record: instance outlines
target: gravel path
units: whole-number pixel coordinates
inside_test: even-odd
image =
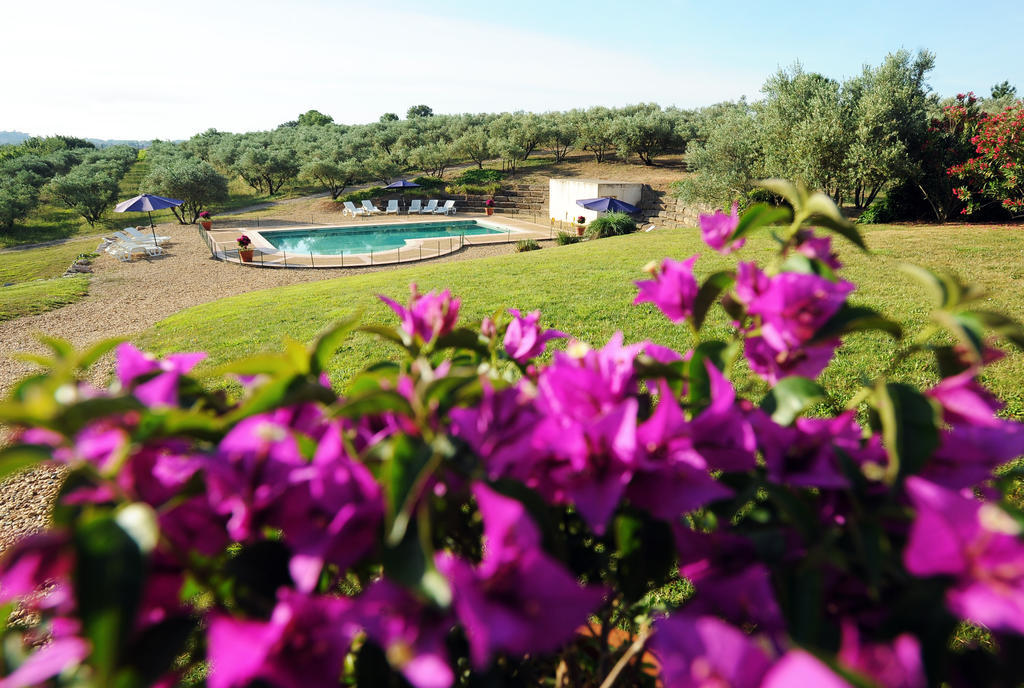
[[[283,285],[316,281],[372,271],[404,269],[402,265],[338,269],[262,269],[241,267],[212,259],[195,226],[166,224],[158,226],[158,233],[171,236],[173,240],[165,257],[122,263],[103,253],[95,262],[89,295],[79,302],[45,313],[0,323],[0,397],[6,397],[15,382],[32,371],[34,366],[11,357],[18,352],[45,352],[36,338],[37,333],[59,336],[81,348],[110,336],[132,336],[147,329],[160,320],[185,308],[246,292]],[[48,520],[49,506],[60,485],[60,472],[49,468],[26,472],[0,484],[0,552],[19,536],[44,528]],[[514,252],[513,245],[470,246],[458,253],[435,259],[441,262],[458,261]],[[92,376],[95,382],[105,383],[113,369],[113,358],[109,356],[96,365]]]

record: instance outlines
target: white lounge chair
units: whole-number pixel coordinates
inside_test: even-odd
[[[407,210],[408,214],[416,213],[418,214],[422,212],[422,201],[419,199],[413,199],[410,204]]]
[[[344,201],[343,203],[344,207],[343,214],[348,214],[354,217],[361,215],[367,215],[367,211],[362,208],[358,208],[350,201]]]
[[[126,227],[124,231],[134,239],[136,243],[145,244],[150,244],[154,243],[154,239],[152,233],[148,235],[141,232],[138,228],[132,227]],[[169,242],[171,237],[167,235],[156,235],[155,239],[155,244],[163,244]]]
[[[434,199],[433,200],[429,200],[427,206],[424,207],[421,212],[423,213],[432,214],[437,210],[438,200]]]
[[[379,214],[383,212],[375,206],[370,200],[362,200],[362,207],[366,213],[371,214]]]
[[[442,214],[447,215],[456,213],[455,204],[455,200],[446,200],[443,207],[437,207],[434,212],[436,214]]]
[[[389,200],[384,214],[393,214],[398,215],[399,211],[398,200],[394,199],[395,200]]]
[[[129,261],[134,254],[144,254],[150,256],[157,256],[165,254],[164,248],[151,243],[143,244],[121,240],[110,243],[105,249],[107,253],[123,261]]]

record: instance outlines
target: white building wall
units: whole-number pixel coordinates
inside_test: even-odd
[[[571,223],[580,215],[585,216],[587,224],[604,213],[585,209],[576,204],[576,200],[603,197],[615,198],[637,206],[641,203],[642,183],[617,182],[604,180],[572,179],[561,179],[551,178],[549,182],[549,213],[551,219]]]

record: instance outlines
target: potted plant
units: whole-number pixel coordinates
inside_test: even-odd
[[[494,200],[491,198],[489,198],[484,202],[486,214],[488,216],[492,216],[494,211]]]
[[[212,225],[211,219],[211,213],[208,211],[203,211],[199,214],[200,222],[201,226],[206,230],[210,230]]]
[[[576,225],[577,235],[582,237],[584,234],[586,219],[583,215],[577,217],[576,221]]]
[[[238,251],[241,262],[251,262],[254,254],[254,249],[250,248],[251,240],[247,235],[242,235],[236,239],[238,247]]]

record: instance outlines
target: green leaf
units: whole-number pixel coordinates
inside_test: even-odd
[[[778,195],[785,199],[793,208],[798,214],[802,209],[807,196],[806,191],[798,187],[791,182],[787,180],[779,178],[771,178],[759,181],[758,186]]]
[[[391,341],[403,348],[408,349],[406,342],[400,333],[394,328],[376,325],[363,325],[357,328],[357,331],[373,334],[386,340]]]
[[[277,590],[283,586],[292,586],[292,581],[288,565],[291,554],[288,548],[280,541],[272,540],[263,540],[242,547],[227,563],[224,568],[228,579],[232,581],[231,596],[242,611],[257,618],[269,618],[277,600]]]
[[[732,241],[743,237],[761,227],[792,222],[792,212],[790,208],[782,206],[775,206],[763,203],[758,203],[750,206],[742,215],[736,228],[729,239]]]
[[[821,261],[798,253],[793,253],[787,257],[781,266],[781,271],[786,272],[817,275],[833,282],[837,282],[838,278],[832,268]]]
[[[424,549],[424,541],[417,522],[413,521],[405,530],[400,540],[394,543],[386,543],[382,553],[382,563],[384,572],[387,577],[408,587],[414,588],[444,608],[451,602],[451,590],[446,580],[435,568],[432,559]]]
[[[789,376],[779,381],[767,394],[761,401],[760,406],[778,425],[789,426],[804,410],[825,399],[825,390],[816,382],[805,377],[795,376]]]
[[[230,374],[251,376],[256,375],[268,375],[272,376],[285,375],[292,375],[298,372],[288,359],[279,354],[259,354],[243,358],[217,367],[212,374],[216,376],[221,376]]]
[[[12,475],[49,460],[52,458],[52,448],[44,445],[20,444],[0,449],[0,482]]]
[[[808,198],[802,210],[806,214],[807,222],[816,225],[826,228],[845,238],[867,253],[867,248],[856,226],[842,215],[835,203],[827,196],[818,191]]]
[[[639,601],[651,588],[666,584],[672,574],[675,561],[675,546],[671,528],[667,523],[652,518],[644,512],[632,511],[616,516],[613,527],[617,557],[616,578],[627,601]]]
[[[1005,315],[997,312],[982,310],[973,310],[969,312],[987,329],[1010,342],[1018,348],[1024,350],[1024,328],[1020,323]]]
[[[435,351],[447,348],[464,349],[472,350],[486,354],[487,349],[486,345],[480,341],[480,336],[476,331],[466,328],[459,328],[437,338],[434,343],[433,348]]]
[[[722,292],[730,288],[735,282],[735,273],[731,271],[719,271],[708,276],[700,287],[694,301],[693,312],[693,321],[695,329],[700,330],[705,320],[710,307],[715,303]]]
[[[854,332],[875,330],[885,332],[897,339],[902,339],[902,329],[899,324],[886,318],[872,308],[851,305],[847,303],[815,333],[814,340],[823,340],[830,339]]]
[[[350,318],[339,322],[321,335],[313,346],[312,361],[312,371],[317,374],[326,369],[331,359],[344,341],[356,327],[362,316],[361,311]]]
[[[384,488],[388,506],[387,537],[389,543],[394,544],[402,539],[409,524],[411,513],[408,509],[411,491],[420,480],[421,474],[428,465],[432,454],[431,447],[418,440],[403,434],[397,434],[378,444],[374,449],[374,454],[381,459],[379,480]]]
[[[964,293],[964,288],[956,277],[947,272],[938,272],[916,265],[904,263],[899,265],[899,269],[915,279],[933,294],[936,308],[950,310],[960,304]]]
[[[693,350],[693,354],[688,364],[688,378],[689,382],[688,393],[689,401],[695,406],[702,406],[710,400],[710,378],[704,362],[709,359],[718,369],[723,371],[728,367],[728,363],[738,352],[737,343],[728,344],[721,341],[708,341],[700,344]]]
[[[964,311],[954,314],[947,311],[936,311],[933,315],[934,320],[948,329],[960,342],[964,347],[970,360],[974,362],[980,362],[983,358],[985,347],[984,337],[985,329],[981,321],[968,312]]]
[[[125,653],[128,666],[128,676],[118,676],[119,685],[144,686],[153,685],[171,669],[175,661],[184,651],[188,640],[197,627],[197,620],[187,617],[178,616],[167,619],[147,628],[135,637]]]
[[[88,368],[103,356],[128,339],[121,337],[112,337],[100,341],[81,353],[78,358],[77,365],[79,369],[84,370]]]
[[[937,446],[939,439],[937,414],[930,401],[913,387],[902,383],[887,383],[877,388],[873,396],[875,408],[881,425],[883,440],[889,456],[890,462],[886,472],[886,481],[890,484],[909,475],[915,474],[922,468]]]
[[[62,338],[48,336],[46,335],[39,335],[38,338],[40,342],[52,350],[58,360],[64,360],[71,359],[75,353],[74,348],[70,342]]]
[[[126,641],[133,633],[144,577],[144,559],[134,539],[116,523],[111,514],[102,514],[77,523],[74,528],[73,539],[76,557],[74,583],[75,597],[84,635],[91,643],[92,649],[89,660],[95,671],[94,685],[112,685],[114,671],[121,658]]]
[[[408,400],[397,391],[379,388],[355,397],[347,398],[335,408],[333,415],[350,418],[357,418],[367,415],[373,415],[390,411],[412,418],[415,414]]]

